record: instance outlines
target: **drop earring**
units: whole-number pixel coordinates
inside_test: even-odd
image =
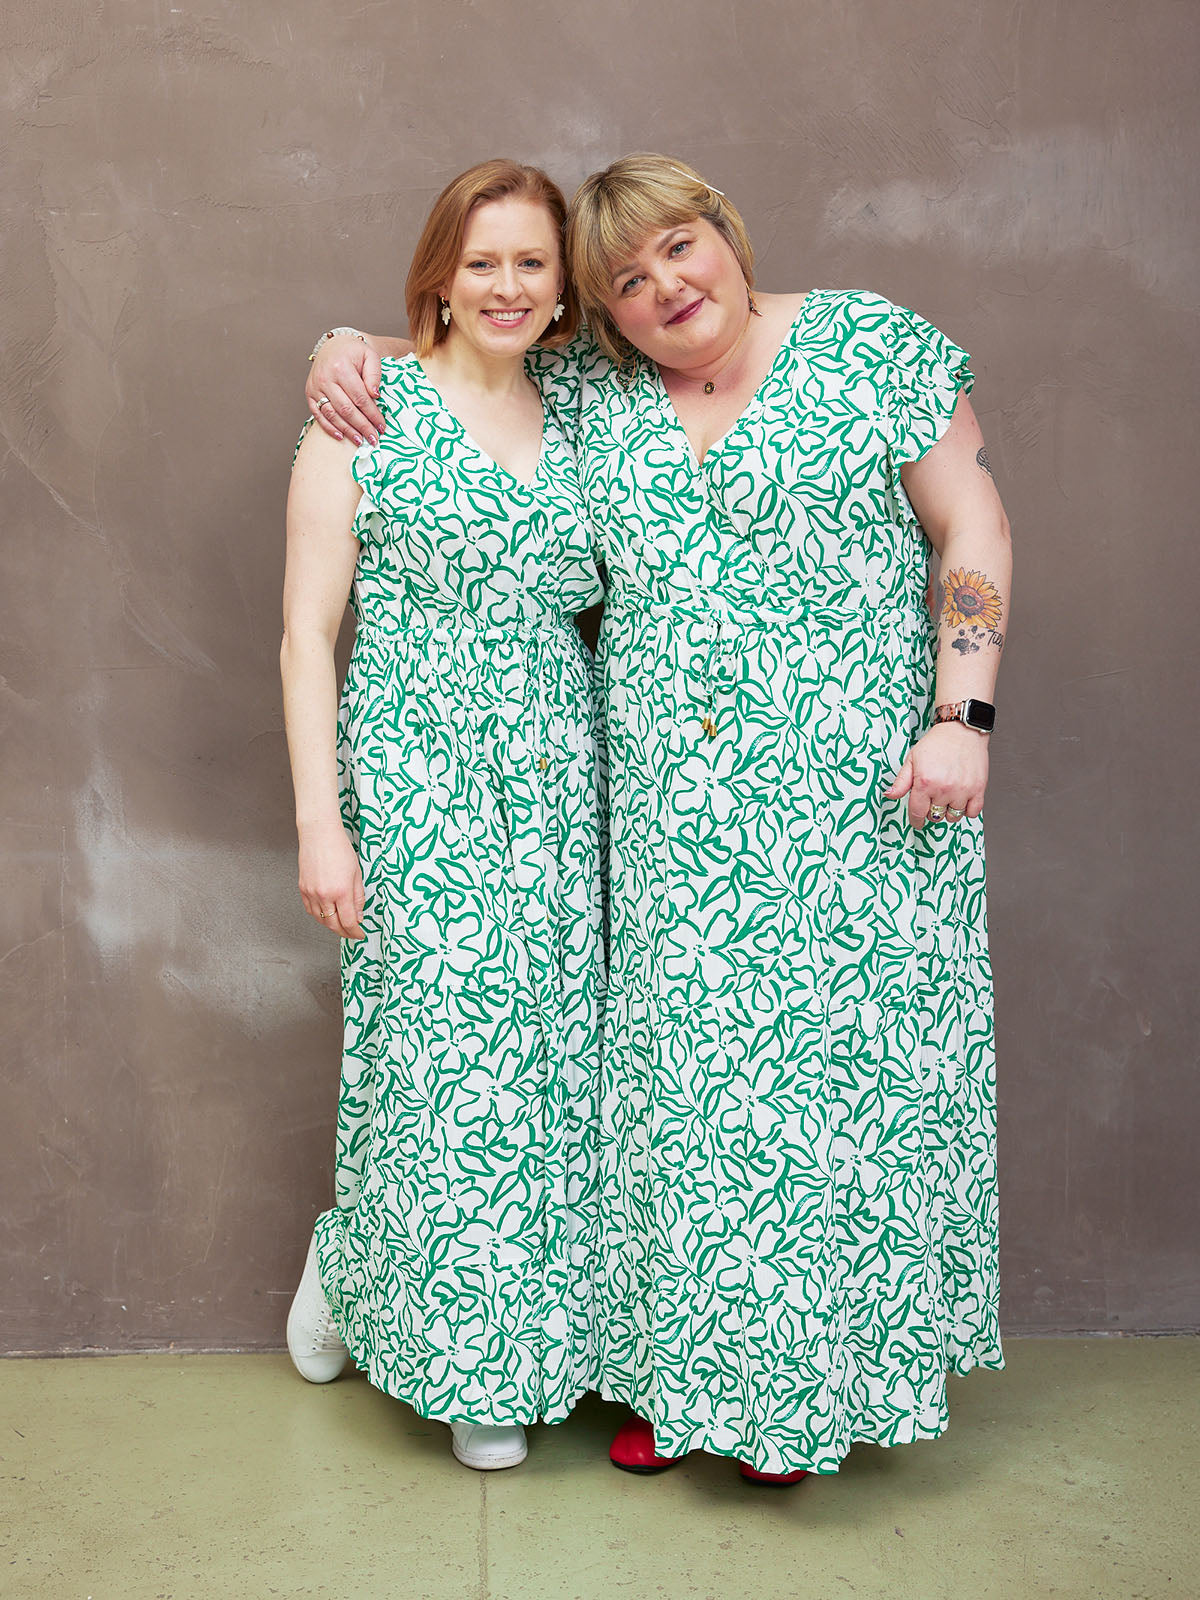
[[[565,306],[560,299],[556,304],[552,314],[555,323],[561,318],[565,311]]]
[[[447,300],[441,298],[441,309],[440,314],[442,322],[445,326],[449,326],[451,319],[451,312],[449,304]]]

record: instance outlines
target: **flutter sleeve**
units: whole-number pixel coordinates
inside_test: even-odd
[[[893,307],[888,332],[889,364],[889,449],[895,464],[918,460],[941,438],[949,426],[960,393],[969,393],[974,382],[968,354],[920,316],[902,307]]]

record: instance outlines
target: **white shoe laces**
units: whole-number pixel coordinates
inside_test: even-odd
[[[313,1355],[340,1352],[346,1348],[333,1320],[332,1313],[326,1305],[320,1314],[313,1328],[308,1350],[308,1354]]]

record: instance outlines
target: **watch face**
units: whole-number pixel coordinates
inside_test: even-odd
[[[963,721],[969,726],[979,731],[992,732],[995,724],[995,707],[990,703],[975,699],[968,699],[963,710]]]

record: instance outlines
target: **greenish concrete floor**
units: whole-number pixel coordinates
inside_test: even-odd
[[[1196,1600],[1200,1593],[1194,1474],[1200,1418],[1200,1338],[1009,1341],[1009,1371],[952,1381],[952,1426],[942,1440],[895,1449],[856,1447],[841,1472],[785,1491],[747,1487],[730,1461],[696,1456],[663,1477],[637,1478],[611,1469],[605,1447],[619,1409],[589,1398],[564,1426],[531,1430],[530,1456],[522,1468],[486,1476],[453,1461],[446,1427],[426,1423],[352,1374],[325,1388],[305,1385],[282,1355],[152,1356],[5,1362],[0,1367],[0,1592],[11,1600],[229,1600],[313,1596],[398,1600],[833,1600],[849,1596],[912,1600],[1094,1600]]]

